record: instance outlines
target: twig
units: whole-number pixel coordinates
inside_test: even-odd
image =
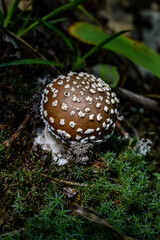
[[[86,187],[87,185],[88,184],[74,182],[63,180],[61,180],[57,178],[53,178],[53,181],[61,183],[72,186],[77,186]]]
[[[20,232],[24,232],[24,228],[20,228],[20,229],[9,232],[8,233],[0,234],[0,237],[15,236],[14,235],[19,233]]]
[[[56,182],[61,183],[66,185],[75,186],[86,187],[87,185],[87,184],[75,182],[67,181],[68,180],[63,180],[56,178],[51,177],[53,176],[49,176],[45,174],[41,173],[41,176],[49,178],[53,181]],[[34,172],[35,172],[35,170],[31,170]]]
[[[77,205],[73,205],[74,209],[74,212],[80,215],[85,218],[95,222],[106,227],[108,229],[109,229],[116,238],[116,239],[121,240],[137,240],[132,238],[131,238],[121,233],[116,229],[107,221],[101,216],[99,215],[95,212],[90,209],[82,207],[82,206]]]
[[[10,35],[10,36],[18,41],[23,45],[29,49],[35,57],[39,57],[44,60],[47,60],[46,57],[34,48],[27,42],[23,39],[18,36],[12,32],[7,30],[3,30],[3,31],[0,29],[1,32]],[[51,65],[50,64],[50,68],[57,72],[59,75],[60,73],[60,72],[55,66]]]
[[[120,122],[117,121],[116,124],[117,128],[121,131],[121,133],[126,139],[129,138],[130,138],[129,133],[126,132],[121,125]]]
[[[10,147],[13,142],[18,138],[26,126],[28,122],[30,119],[31,115],[29,114],[27,114],[24,120],[20,126],[19,126],[17,130],[11,137],[11,139],[10,137],[7,141],[6,139],[3,143],[5,145],[3,146]]]
[[[2,129],[6,127],[8,127],[8,125],[1,124],[0,127],[0,129]]]
[[[156,111],[160,111],[160,104],[154,100],[151,99],[138,94],[134,93],[133,92],[123,88],[119,87],[117,90],[117,94],[123,97],[128,99],[139,103],[146,107]]]
[[[18,36],[12,32],[7,30],[4,30],[3,34],[4,33],[10,35],[11,37],[17,40],[22,44],[32,51],[32,53],[33,53],[37,56],[45,60],[47,59],[39,52],[35,49],[28,43],[23,39]],[[2,33],[2,30],[1,31]]]
[[[61,183],[67,185],[73,186],[77,186],[86,187],[87,185],[88,184],[74,182],[63,180],[56,178],[52,178],[51,176],[47,176],[46,174],[41,173],[41,175],[45,177],[50,178],[55,182]]]

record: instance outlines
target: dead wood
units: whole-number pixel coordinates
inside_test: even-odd
[[[74,212],[80,215],[85,218],[95,222],[106,227],[116,238],[116,239],[121,240],[137,240],[132,238],[131,238],[121,233],[116,229],[107,221],[100,215],[95,212],[92,210],[78,205],[74,205]]]
[[[117,96],[118,94],[119,96],[130,100],[141,104],[142,105],[147,108],[149,108],[156,111],[160,111],[160,104],[154,100],[151,99],[138,94],[123,88],[119,87],[116,92],[117,92]]]
[[[20,126],[19,126],[17,130],[9,139],[4,141],[3,144],[5,147],[10,147],[13,142],[20,136],[27,124],[31,117],[31,115],[29,114],[27,114],[24,120]]]

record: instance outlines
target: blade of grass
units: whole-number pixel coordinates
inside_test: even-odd
[[[123,56],[127,58],[136,64],[143,67],[147,69],[157,76],[160,77],[160,55],[148,47],[143,43],[124,36],[120,36],[120,37],[115,39],[106,45],[103,46],[104,49],[112,51]],[[99,27],[95,25],[84,22],[77,22],[72,25],[71,25],[69,29],[69,33],[74,37],[80,41],[84,43],[92,45],[96,45],[98,44],[105,39],[105,38],[110,35],[105,32]]]
[[[160,95],[156,94],[147,94],[146,96],[151,98],[155,98],[160,99]]]
[[[67,16],[66,18],[60,18],[52,20],[51,20],[47,23],[51,24],[54,24],[63,22],[68,20]]]
[[[2,11],[0,11],[0,27],[2,28],[4,25],[4,17]]]
[[[27,18],[24,19],[23,23],[18,31],[18,33],[16,34],[18,34],[22,31],[24,30],[27,25],[32,12],[33,11],[29,11],[28,14]]]
[[[60,23],[68,20],[68,18],[59,18],[51,20],[48,22],[48,23],[52,25],[53,24]],[[35,17],[26,17],[28,21],[35,22],[35,21],[39,21],[40,25],[43,20]]]
[[[85,15],[92,21],[98,24],[98,20],[91,14],[81,5],[80,4],[77,8]],[[68,0],[69,2],[73,2],[75,0]]]
[[[90,50],[84,55],[79,59],[75,63],[72,68],[72,71],[76,71],[79,70],[79,69],[81,66],[84,60],[86,59],[102,48],[103,46],[112,41],[112,40],[125,33],[129,31],[127,30],[123,31],[121,31],[117,33],[112,35],[112,36],[105,38],[105,40],[104,40],[98,44]]]
[[[29,21],[33,22],[37,21],[41,24],[44,24],[42,23],[43,21],[43,20],[38,18],[32,17],[31,18],[29,13],[28,16],[24,18],[23,17],[25,24],[26,27],[26,23],[30,22]],[[58,19],[52,20],[48,22],[48,23],[52,25],[53,24],[60,23],[58,22],[63,22],[68,20],[68,18],[60,18]],[[22,27],[18,30],[17,35],[21,35],[21,33],[24,29],[24,27]],[[31,14],[31,11],[30,12]]]
[[[31,5],[31,3],[32,5],[35,0],[31,0],[25,7],[23,10],[23,11],[20,12],[13,21],[14,26],[15,24],[17,21],[17,20],[21,18],[21,15],[22,17],[24,13]],[[27,18],[24,19],[28,19],[29,22],[28,16]],[[33,11],[28,11],[31,12]]]
[[[43,20],[48,20],[58,15],[59,14],[60,14],[69,10],[87,1],[88,0],[76,0],[76,1],[69,3],[66,4],[54,10],[50,13],[46,15],[41,19]],[[21,36],[25,34],[29,31],[31,30],[39,24],[39,21],[36,21],[27,28],[25,29],[20,33],[19,34],[18,36]]]
[[[6,17],[4,21],[4,27],[6,28],[10,22],[11,19],[17,8],[20,1],[21,0],[13,0],[13,1],[9,9]]]
[[[44,20],[40,19],[38,21],[48,28],[51,29],[51,30],[56,32],[61,36],[68,46],[72,51],[74,54],[75,51],[72,45],[70,40],[68,40],[70,39],[66,37],[64,33],[59,30],[54,26],[48,22]]]
[[[99,73],[101,78],[106,82],[110,84],[111,88],[116,88],[119,82],[120,78],[120,77],[117,67],[111,65],[105,64],[100,64],[96,65],[98,66]]]
[[[79,5],[78,8],[81,12],[85,15],[92,21],[98,24],[98,20],[91,14],[81,5]]]
[[[61,68],[65,68],[63,65],[56,62],[44,60],[42,59],[21,59],[23,60],[19,60],[6,63],[0,64],[0,68],[10,66],[19,65],[34,64],[40,64],[49,65],[53,65]]]

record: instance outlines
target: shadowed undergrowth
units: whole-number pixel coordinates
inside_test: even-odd
[[[160,204],[159,191],[159,186],[156,178],[149,176],[148,171],[148,165],[146,159],[138,154],[128,146],[119,153],[115,153],[108,151],[100,156],[95,156],[93,162],[88,165],[81,165],[73,163],[63,167],[59,167],[51,163],[51,154],[43,153],[39,150],[32,152],[26,152],[25,156],[20,151],[14,152],[13,149],[6,149],[1,145],[0,152],[1,156],[0,167],[0,171],[1,193],[3,197],[0,201],[1,217],[1,231],[10,233],[5,235],[1,235],[1,239],[39,239],[114,239],[110,232],[106,230],[103,226],[94,223],[74,214],[73,210],[73,204],[77,204],[92,209],[101,215],[107,220],[119,231],[129,236],[139,239],[157,239],[159,232],[159,217],[158,213]],[[64,193],[66,187],[71,187],[77,194],[70,198]],[[19,143],[22,148],[27,143]],[[3,134],[1,134],[1,142],[3,139]]]

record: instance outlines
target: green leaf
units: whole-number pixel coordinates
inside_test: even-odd
[[[120,79],[120,77],[119,73],[117,69],[117,67],[106,64],[98,64],[100,77],[106,82],[109,83],[112,88],[118,87],[117,86]]]
[[[12,20],[13,25],[15,26],[16,22],[18,21],[22,21],[24,18],[24,21],[28,23],[28,22],[30,18],[29,17],[25,17],[26,18],[22,17],[26,14],[23,13],[27,12],[26,10],[32,5],[35,0],[29,0],[28,4],[27,4],[21,12],[15,16],[14,20]],[[28,16],[30,16],[32,14],[32,10],[29,10],[28,13]],[[23,27],[24,24],[25,23],[21,24]],[[21,26],[20,28],[22,28]]]
[[[104,48],[112,51],[122,55],[126,57],[135,63],[149,70],[154,74],[159,77],[160,77],[160,57],[156,52],[152,50],[144,44],[134,40],[128,38],[123,36],[119,36],[121,37],[115,39],[106,45],[105,44]],[[94,25],[87,23],[82,22],[78,22],[74,24],[69,28],[69,32],[72,36],[85,43],[88,44],[96,45],[103,41],[107,36],[111,36],[100,29],[100,28]]]
[[[29,17],[31,16],[32,11],[30,11],[29,10],[28,15],[24,20],[19,30],[18,31],[17,35],[24,30],[27,25],[29,21]]]
[[[46,15],[43,18],[42,16],[42,20],[43,20],[47,21],[51,19],[59,14],[61,14],[67,11],[68,11],[73,8],[79,5],[80,4],[82,4],[88,0],[77,0],[75,1],[70,3],[64,4],[66,5],[61,6],[58,8],[54,10],[50,13]],[[27,28],[19,34],[20,37],[26,33],[31,30],[39,24],[39,21],[36,21]]]
[[[9,9],[6,17],[4,21],[4,27],[6,28],[8,25],[13,15],[17,9],[18,5],[20,1],[21,0],[13,0],[13,1]]]
[[[76,62],[75,63],[72,68],[72,71],[76,71],[80,69],[82,66],[84,60],[91,56],[96,52],[101,49],[104,45],[109,43],[110,42],[114,39],[118,37],[124,33],[128,31],[122,31],[120,32],[119,32],[110,36],[107,36],[104,40],[99,43],[94,47],[90,50],[84,55]]]
[[[63,65],[56,62],[44,60],[42,59],[21,59],[23,60],[19,60],[11,62],[0,64],[0,68],[9,66],[18,65],[33,64],[40,64],[49,65],[53,65],[61,68],[65,68],[64,67]]]
[[[72,51],[74,54],[74,49],[70,40],[70,39],[65,36],[65,34],[53,25],[51,23],[41,19],[36,20],[38,21],[48,28],[51,29],[51,30],[56,32],[61,36],[68,46]]]

